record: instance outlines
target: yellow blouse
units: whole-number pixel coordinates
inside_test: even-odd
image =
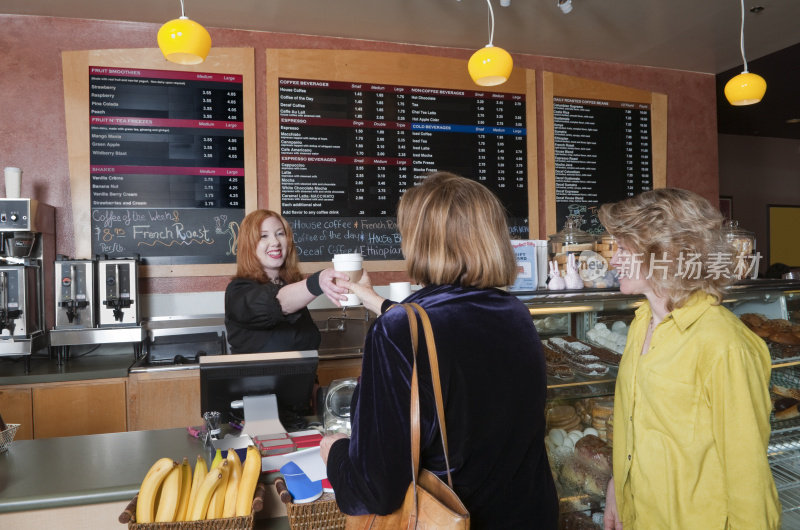
[[[650,306],[646,302],[636,311],[617,376],[613,426],[614,431],[613,468],[618,509],[625,529],[703,529],[777,529],[780,525],[780,505],[766,454],[770,430],[769,418],[771,407],[768,386],[772,367],[766,344],[724,307],[713,304],[713,297],[700,292],[694,294],[684,307],[674,310],[655,328],[648,352],[640,355],[651,316]]]

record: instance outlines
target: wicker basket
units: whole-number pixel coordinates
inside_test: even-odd
[[[254,526],[254,513],[261,510],[263,506],[266,489],[263,483],[258,483],[254,496],[251,514],[244,516],[212,519],[208,520],[155,523],[135,523],[136,506],[138,495],[134,497],[125,510],[119,517],[119,523],[128,524],[128,530],[252,530]]]
[[[325,493],[318,499],[312,502],[297,504],[293,503],[291,495],[286,488],[285,481],[281,476],[275,480],[275,486],[281,500],[285,505],[290,528],[294,530],[344,530],[346,522],[346,516],[338,508],[333,493]]]
[[[17,431],[21,424],[7,424],[7,428],[0,432],[0,453],[7,451],[10,447],[15,435]]]

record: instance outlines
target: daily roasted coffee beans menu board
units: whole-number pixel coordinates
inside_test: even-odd
[[[525,95],[428,87],[286,78],[278,80],[280,120],[280,193],[282,214],[290,220],[301,261],[328,261],[337,253],[359,252],[368,260],[401,260],[402,256],[396,222],[396,208],[401,195],[433,171],[451,171],[482,183],[496,194],[508,211],[510,229],[514,238],[529,238],[527,176]]]
[[[614,202],[653,188],[651,126],[651,104],[642,103],[561,97],[553,97],[553,115],[555,154],[556,219],[560,230],[568,215],[580,215],[584,222],[582,229],[591,233],[600,233],[604,230],[597,217],[597,209],[602,203]]]
[[[89,80],[91,149],[90,154],[92,253],[113,256],[140,255],[145,264],[208,263],[235,263],[235,245],[238,225],[245,213],[244,188],[244,132],[241,75],[89,66]]]

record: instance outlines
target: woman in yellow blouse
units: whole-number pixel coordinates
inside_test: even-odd
[[[734,252],[720,232],[722,216],[708,201],[693,192],[676,189],[658,189],[600,208],[599,220],[618,241],[619,249],[610,263],[620,270],[620,291],[645,296],[647,301],[636,311],[618,373],[614,409],[613,477],[607,488],[605,530],[656,529],[777,529],[780,525],[780,507],[767,458],[771,403],[768,389],[771,363],[767,345],[721,304],[723,287],[731,281]]]

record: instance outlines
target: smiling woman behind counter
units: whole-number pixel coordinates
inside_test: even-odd
[[[281,215],[273,211],[260,209],[248,214],[241,224],[238,242],[237,271],[225,291],[225,324],[232,353],[246,353],[318,349],[321,339],[320,333],[307,308],[308,304],[323,293],[338,307],[347,288],[335,286],[334,279],[348,280],[347,274],[327,268],[304,279],[299,269],[299,262],[290,226]]]

